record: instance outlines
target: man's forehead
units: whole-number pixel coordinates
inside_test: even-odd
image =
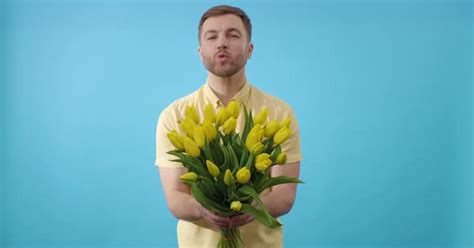
[[[215,31],[225,31],[231,29],[243,30],[244,28],[242,20],[238,16],[231,14],[225,14],[227,15],[223,15],[212,17],[210,17],[203,23],[202,28],[204,32],[212,30]]]

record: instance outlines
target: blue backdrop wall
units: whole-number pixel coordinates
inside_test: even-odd
[[[306,183],[299,186],[296,203],[291,213],[283,218],[285,247],[474,247],[472,139],[473,5],[471,1],[208,1],[72,1],[3,1],[0,6],[1,174],[0,227],[3,247],[176,247],[176,220],[167,210],[157,170],[154,166],[155,126],[159,112],[173,100],[197,89],[206,80],[206,72],[197,55],[197,26],[201,13],[215,4],[226,3],[242,7],[253,20],[255,52],[247,67],[249,79],[258,87],[283,99],[293,106],[301,127],[304,158],[301,177]]]

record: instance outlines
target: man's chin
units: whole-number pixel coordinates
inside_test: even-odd
[[[214,74],[220,77],[230,77],[237,73],[239,71],[237,70],[213,70],[215,71],[210,71]]]

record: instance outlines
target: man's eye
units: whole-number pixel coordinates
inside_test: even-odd
[[[207,38],[209,39],[207,40],[211,40],[216,38],[216,36],[212,36]]]

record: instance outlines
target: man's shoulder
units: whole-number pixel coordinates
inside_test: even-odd
[[[262,90],[254,85],[252,85],[253,90],[255,95],[254,96],[255,99],[258,99],[258,102],[262,102],[260,103],[270,108],[273,108],[281,110],[292,111],[292,109],[291,105],[284,100],[272,94],[266,92],[266,91]]]
[[[201,87],[190,93],[174,100],[164,108],[160,115],[172,115],[177,113],[181,113],[188,105],[194,105],[199,96],[199,94],[202,94],[202,85]]]

